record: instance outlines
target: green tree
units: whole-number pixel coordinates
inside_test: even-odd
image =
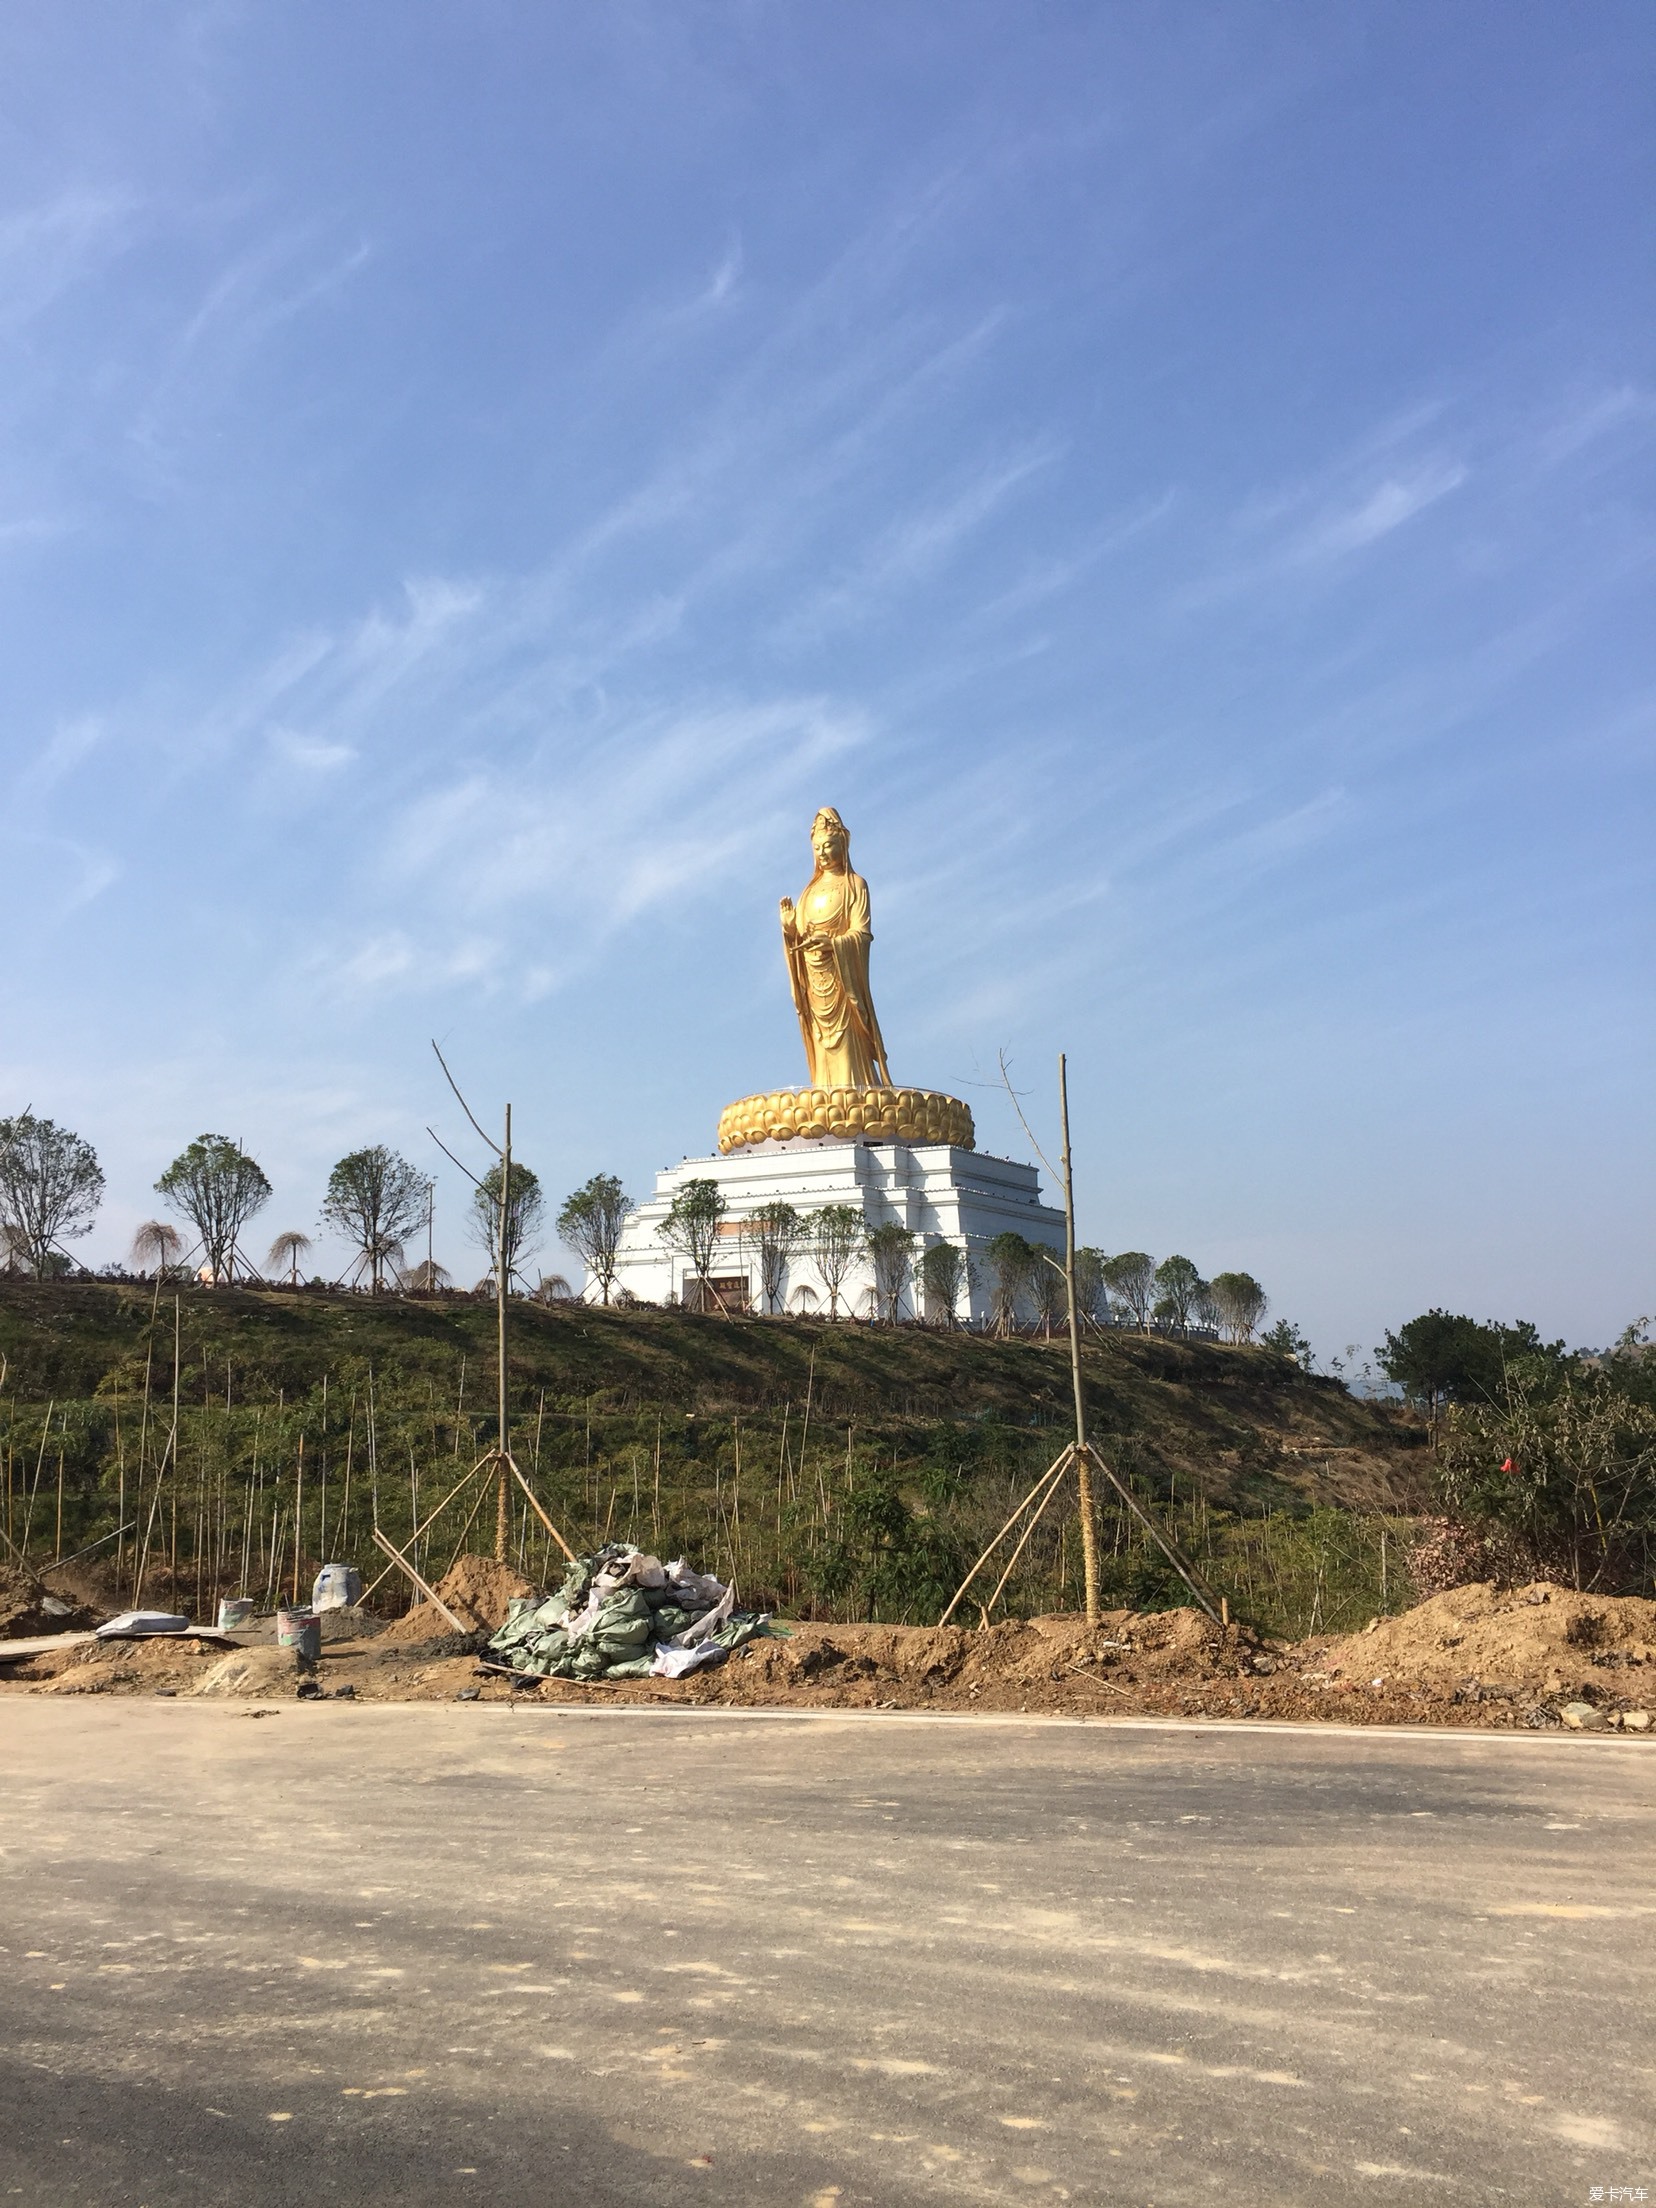
[[[350,1240],[359,1253],[358,1273],[366,1272],[372,1291],[382,1291],[387,1267],[400,1259],[406,1237],[424,1224],[432,1189],[428,1178],[401,1155],[384,1145],[374,1145],[346,1155],[332,1169],[321,1208],[322,1219]]]
[[[1128,1251],[1106,1259],[1103,1265],[1104,1282],[1111,1298],[1124,1307],[1132,1319],[1141,1329],[1149,1330],[1155,1275],[1155,1262],[1149,1254],[1141,1251]]]
[[[502,1193],[505,1189],[504,1279],[509,1287],[521,1260],[538,1239],[544,1216],[544,1198],[537,1174],[514,1158],[506,1181],[500,1161],[491,1166],[474,1189],[470,1213],[470,1226],[474,1241],[487,1252],[492,1273],[498,1282],[501,1264]]]
[[[991,1315],[995,1331],[1004,1334],[1014,1330],[1018,1322],[1019,1306],[1029,1292],[1039,1260],[1037,1252],[1024,1236],[1008,1229],[991,1239],[984,1253],[991,1273]]]
[[[92,1145],[69,1130],[27,1111],[0,1121],[0,1209],[12,1246],[35,1275],[45,1275],[52,1253],[63,1240],[81,1238],[91,1230],[104,1190],[105,1180]]]
[[[1313,1363],[1312,1345],[1296,1326],[1285,1319],[1279,1319],[1274,1326],[1261,1336],[1262,1345],[1280,1355],[1292,1360],[1308,1371],[1312,1369]]]
[[[247,1221],[271,1198],[271,1185],[259,1165],[235,1142],[218,1134],[204,1134],[179,1154],[154,1185],[166,1202],[195,1228],[210,1279],[216,1284],[230,1281],[238,1261],[238,1238]]]
[[[1268,1306],[1268,1298],[1258,1282],[1246,1272],[1230,1271],[1217,1274],[1210,1285],[1221,1325],[1233,1341],[1240,1343],[1251,1340]]]
[[[655,1230],[671,1247],[689,1260],[696,1279],[701,1308],[705,1311],[713,1308],[709,1279],[727,1207],[719,1182],[708,1178],[693,1178],[682,1183],[674,1195],[668,1213]]]
[[[952,1242],[940,1241],[925,1249],[920,1259],[919,1272],[927,1318],[939,1313],[950,1328],[957,1326],[960,1298],[969,1288],[970,1265],[965,1252]]]
[[[1157,1314],[1164,1316],[1167,1322],[1182,1331],[1189,1328],[1197,1297],[1204,1284],[1199,1270],[1191,1260],[1181,1255],[1171,1255],[1154,1270],[1154,1284],[1160,1295]]]
[[[764,1309],[771,1314],[781,1308],[790,1260],[805,1238],[808,1224],[798,1210],[785,1200],[775,1199],[757,1208],[743,1224],[758,1253]]]
[[[858,1209],[847,1205],[830,1205],[819,1208],[809,1219],[809,1246],[812,1257],[828,1295],[830,1319],[839,1317],[838,1304],[847,1275],[865,1247],[864,1217]]]
[[[556,1219],[559,1239],[579,1254],[599,1286],[602,1305],[609,1305],[616,1273],[619,1241],[627,1218],[635,1208],[615,1176],[596,1174],[567,1198]]]
[[[888,1324],[896,1324],[900,1315],[901,1300],[910,1283],[915,1236],[912,1231],[895,1220],[880,1224],[867,1232],[866,1241],[874,1272],[876,1305]]]

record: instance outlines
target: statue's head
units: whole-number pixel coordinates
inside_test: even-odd
[[[849,835],[841,817],[834,807],[823,807],[817,812],[812,824],[811,839],[818,867],[837,871],[848,863]]]

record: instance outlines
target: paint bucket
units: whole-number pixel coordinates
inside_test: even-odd
[[[362,1598],[362,1581],[360,1573],[355,1567],[340,1563],[327,1563],[318,1571],[313,1587],[311,1609],[316,1612],[339,1608],[355,1607]]]
[[[301,1664],[313,1664],[319,1660],[321,1651],[321,1620],[311,1612],[283,1607],[277,1613],[277,1646],[292,1648]]]
[[[255,1605],[251,1598],[221,1598],[218,1607],[218,1629],[222,1632],[241,1630],[250,1623],[254,1615]]]

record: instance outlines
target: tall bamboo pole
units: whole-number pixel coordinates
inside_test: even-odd
[[[498,1370],[497,1403],[498,1450],[497,1469],[495,1559],[502,1564],[506,1561],[507,1539],[507,1471],[509,1455],[507,1342],[508,1231],[511,1161],[511,1104],[505,1104],[501,1189],[497,1243],[497,1356]]]
[[[1070,1352],[1075,1419],[1078,1502],[1083,1553],[1086,1619],[1090,1627],[1100,1622],[1097,1545],[1081,1351],[1071,1140],[1067,1099],[1066,1056],[1060,1052],[1058,1061],[1066,1238],[1065,1256]]]

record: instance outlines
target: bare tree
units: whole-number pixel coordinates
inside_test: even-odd
[[[558,1215],[556,1225],[560,1239],[580,1255],[600,1289],[601,1301],[606,1306],[610,1303],[616,1271],[618,1245],[627,1218],[635,1208],[615,1176],[597,1174],[567,1198]]]
[[[299,1262],[313,1247],[311,1238],[300,1230],[286,1230],[274,1239],[267,1254],[266,1265],[272,1277],[278,1277],[285,1271],[289,1274],[290,1285],[297,1286]]]
[[[940,1241],[925,1249],[920,1260],[919,1271],[926,1316],[940,1315],[951,1329],[957,1325],[960,1297],[968,1290],[970,1268],[966,1253],[953,1243]]]
[[[443,1291],[452,1285],[452,1278],[448,1271],[433,1259],[427,1258],[404,1273],[400,1284],[404,1290],[422,1293],[434,1293]]]
[[[502,1165],[497,1161],[475,1185],[471,1213],[471,1229],[476,1242],[486,1250],[497,1279],[503,1277],[508,1286],[521,1258],[538,1238],[544,1214],[544,1201],[538,1176],[514,1159],[511,1165],[509,1184],[503,1181]],[[503,1209],[505,1216],[504,1275],[501,1271],[501,1222]]]
[[[1035,1244],[1030,1287],[1030,1298],[1042,1335],[1050,1338],[1067,1307],[1066,1277],[1062,1256],[1044,1245]]]
[[[1076,1289],[1080,1315],[1098,1324],[1107,1312],[1107,1293],[1104,1275],[1104,1252],[1092,1247],[1080,1247],[1075,1252]]]
[[[718,1182],[709,1178],[693,1178],[683,1183],[675,1193],[667,1214],[655,1230],[671,1247],[689,1260],[697,1282],[700,1306],[705,1311],[713,1307],[709,1278],[721,1235],[727,1204]]]
[[[177,1229],[165,1221],[151,1220],[142,1223],[134,1234],[130,1255],[136,1270],[147,1273],[152,1271],[159,1277],[168,1274],[178,1266],[184,1247],[182,1237]]]
[[[1268,1307],[1268,1298],[1258,1282],[1246,1272],[1223,1272],[1216,1275],[1211,1284],[1211,1294],[1221,1325],[1233,1342],[1242,1343],[1251,1340]]]
[[[262,1170],[238,1143],[219,1135],[208,1134],[198,1138],[172,1162],[154,1186],[170,1206],[194,1226],[203,1249],[208,1274],[215,1284],[231,1280],[238,1257],[238,1237],[246,1223],[269,1199],[272,1188]]]
[[[1037,1253],[1025,1237],[1009,1230],[994,1237],[987,1246],[986,1255],[990,1267],[992,1287],[992,1319],[996,1331],[1004,1335],[1014,1330],[1018,1322],[1018,1307],[1029,1289],[1038,1259]]]
[[[874,1292],[876,1307],[890,1325],[898,1322],[902,1297],[910,1284],[914,1235],[906,1226],[894,1221],[880,1224],[867,1232],[866,1244],[874,1269]]]
[[[547,1303],[565,1303],[577,1300],[571,1284],[567,1278],[559,1274],[541,1275],[534,1292],[535,1300]]]
[[[1149,1330],[1156,1263],[1147,1252],[1129,1251],[1104,1260],[1103,1275],[1108,1294],[1123,1305],[1140,1329]]]
[[[794,1205],[778,1198],[757,1208],[743,1224],[758,1253],[764,1309],[771,1314],[781,1309],[790,1259],[806,1236],[807,1224]]]
[[[27,1111],[0,1121],[0,1211],[31,1272],[44,1277],[53,1251],[63,1240],[80,1238],[91,1230],[106,1184],[93,1147],[73,1132]]]
[[[863,1213],[850,1205],[827,1205],[811,1214],[808,1227],[810,1253],[828,1296],[830,1319],[837,1318],[845,1279],[866,1245]]]
[[[377,1144],[346,1155],[332,1169],[321,1209],[322,1219],[347,1237],[359,1252],[358,1275],[366,1271],[373,1292],[382,1291],[388,1269],[400,1258],[406,1237],[426,1223],[431,1188],[426,1176],[394,1150]]]

